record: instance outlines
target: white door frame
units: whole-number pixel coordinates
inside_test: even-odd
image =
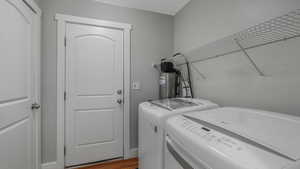
[[[131,58],[131,35],[132,25],[128,24],[94,19],[72,16],[60,14],[56,14],[55,19],[57,22],[57,151],[57,158],[56,162],[59,169],[63,169],[65,166],[65,157],[64,153],[65,139],[65,103],[64,99],[65,85],[65,55],[66,53],[65,48],[66,26],[67,23],[73,23],[103,27],[117,29],[122,30],[124,34],[124,98],[124,159],[130,158],[131,154],[130,149],[130,91],[131,78],[130,76]]]

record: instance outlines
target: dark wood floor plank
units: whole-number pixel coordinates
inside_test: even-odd
[[[123,160],[118,161],[103,163],[104,164],[99,164],[92,166],[91,166],[80,168],[78,169],[137,169],[138,167],[138,160],[137,158],[133,158],[135,159]]]

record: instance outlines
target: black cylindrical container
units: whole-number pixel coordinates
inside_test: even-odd
[[[161,65],[161,72],[168,73],[174,73],[175,72],[174,65],[172,62],[162,62]]]

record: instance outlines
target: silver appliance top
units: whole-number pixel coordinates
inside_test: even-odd
[[[197,106],[201,103],[195,103],[191,101],[180,98],[174,98],[170,99],[165,99],[161,100],[151,101],[149,102],[157,106],[171,111],[173,110],[177,110],[183,108],[191,107],[196,106]]]

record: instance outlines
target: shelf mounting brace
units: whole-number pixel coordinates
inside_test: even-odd
[[[190,63],[190,67],[194,69],[194,70],[202,79],[206,80],[208,78],[202,73],[201,73],[199,69],[191,62],[188,63]],[[180,66],[180,67],[184,65],[186,65],[186,63],[183,63],[175,66]]]
[[[241,45],[237,39],[234,39],[236,43],[247,58],[258,73],[260,76],[265,76],[265,74],[261,71],[257,65],[247,52],[245,48]]]
[[[196,66],[192,63],[190,63],[191,67],[195,70],[200,77],[205,80],[207,79],[205,75],[199,71],[197,67],[194,67]]]

